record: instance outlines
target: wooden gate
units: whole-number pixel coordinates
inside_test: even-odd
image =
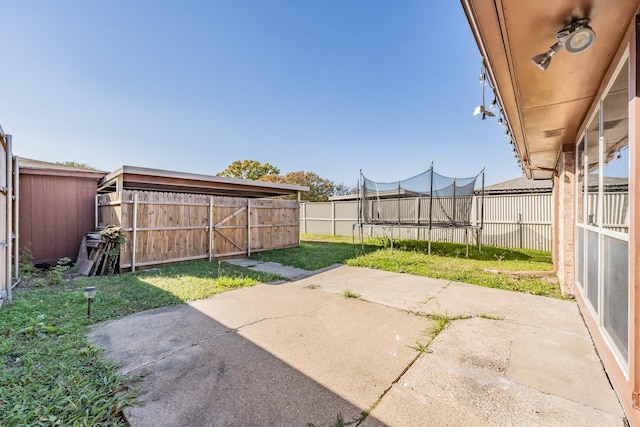
[[[250,249],[248,243],[248,208],[250,199],[238,198],[218,198],[212,212],[213,221],[217,221],[213,225],[213,257],[241,255],[250,255]]]
[[[98,197],[98,227],[118,226],[123,229],[126,240],[120,256],[120,269],[125,270],[154,265],[200,259],[208,259],[237,256],[248,256],[253,252],[299,246],[299,202],[290,200],[256,199],[177,193],[169,193],[125,190],[119,193],[104,194]]]

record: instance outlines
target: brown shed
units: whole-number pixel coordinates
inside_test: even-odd
[[[95,202],[98,181],[105,176],[106,172],[91,170],[18,157],[17,166],[19,177],[19,243],[20,253],[27,249],[31,252],[35,263],[55,264],[61,258],[68,257],[75,261],[84,234],[95,229]]]

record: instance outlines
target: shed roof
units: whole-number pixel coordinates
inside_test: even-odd
[[[108,172],[104,171],[83,168],[48,162],[15,156],[18,159],[19,173],[38,175],[60,176],[73,177],[81,177],[92,178],[97,180],[105,176]]]
[[[106,193],[125,189],[130,190],[160,191],[242,197],[265,197],[289,195],[294,195],[302,191],[309,191],[309,187],[216,176],[130,166],[125,165],[104,177],[98,184],[98,193]]]

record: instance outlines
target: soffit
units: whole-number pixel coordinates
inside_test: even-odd
[[[583,123],[630,22],[640,5],[640,0],[540,0],[532,1],[510,0],[462,0],[462,4],[498,95],[528,177],[539,179],[546,179],[552,177],[562,145],[575,143]],[[592,47],[574,56],[561,50],[554,56],[548,69],[544,73],[529,61],[533,56],[545,52],[557,41],[556,33],[572,20],[588,17],[597,37]]]

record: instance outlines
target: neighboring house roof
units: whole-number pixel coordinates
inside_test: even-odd
[[[485,187],[485,194],[528,193],[546,193],[552,191],[552,180],[549,179],[545,180],[532,180],[524,177],[520,177]]]
[[[350,201],[357,200],[359,196],[358,194],[348,194],[344,195],[334,196],[329,196],[329,201]]]
[[[244,197],[265,197],[291,195],[295,195],[302,191],[309,191],[309,187],[224,177],[130,166],[125,165],[103,178],[98,185],[98,193],[105,193],[123,190],[138,190],[192,193],[225,196]]]
[[[618,177],[609,177],[605,176],[603,179],[603,187],[605,191],[613,192],[620,191],[628,191],[628,178]],[[597,189],[599,185],[598,181],[599,179],[598,175],[588,174],[588,184],[590,191],[593,189]]]
[[[524,177],[521,177],[485,187],[485,194],[503,194],[526,193],[547,193],[552,191],[553,185],[553,180],[532,180]],[[628,178],[614,177],[604,177],[604,189],[610,191],[628,191]],[[598,182],[599,176],[591,174],[587,176],[589,189],[598,187]]]
[[[485,195],[510,194],[541,193],[548,193],[552,192],[554,182],[550,179],[542,180],[534,180],[523,177],[517,178],[505,181],[485,187]],[[612,177],[604,177],[604,189],[610,191],[628,191],[628,178]],[[357,200],[357,195],[330,196],[330,201],[338,201]],[[590,188],[597,188],[598,175],[588,175],[588,184]],[[476,190],[474,194],[480,194],[481,190]]]
[[[19,173],[38,175],[60,176],[77,177],[83,177],[99,179],[105,176],[108,172],[83,168],[48,162],[16,156]]]

